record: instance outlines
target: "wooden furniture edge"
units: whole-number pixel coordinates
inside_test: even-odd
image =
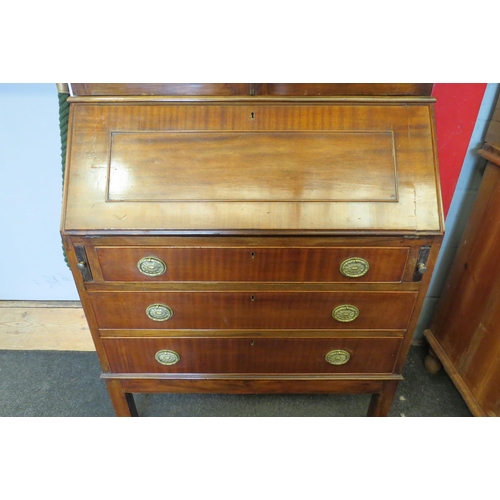
[[[459,373],[456,369],[444,350],[435,337],[430,329],[425,329],[424,335],[436,355],[442,364],[453,383],[462,396],[472,414],[477,417],[482,417],[486,416],[479,404]]]
[[[247,96],[158,96],[72,96],[68,98],[68,103],[166,103],[215,102],[231,102],[254,103],[265,102],[263,103],[275,102],[298,103],[302,102],[307,103],[346,103],[350,102],[355,103],[380,103],[431,104],[437,101],[433,96],[287,96],[261,96],[257,97]]]
[[[312,381],[310,380],[334,382],[335,381],[384,381],[395,380],[400,381],[404,380],[403,376],[399,374],[377,374],[373,375],[361,374],[335,374],[335,375],[311,373],[310,374],[264,373],[249,374],[245,373],[139,373],[101,373],[101,379],[132,380],[146,381],[149,380],[202,380],[248,380],[261,380],[264,375],[269,380],[292,381]]]
[[[485,144],[482,149],[479,150],[478,153],[480,156],[493,163],[499,166],[500,166],[500,149],[494,146],[489,144]]]
[[[234,379],[186,379],[156,379],[146,380],[128,378],[126,379],[104,379],[107,383],[111,381],[119,384],[125,393],[133,393],[137,392],[144,393],[189,393],[250,394],[353,394],[366,394],[381,393],[386,383],[394,384],[399,381],[369,380],[328,380],[304,379],[288,380],[284,379],[248,380],[244,378]]]
[[[273,237],[298,237],[302,236],[315,237],[366,237],[370,238],[387,237],[394,237],[395,232],[391,230],[358,231],[354,230],[350,231],[346,230],[281,230],[277,231],[264,229],[254,230],[205,229],[193,231],[181,229],[158,229],[126,230],[108,229],[96,230],[63,228],[63,234],[67,236],[86,237],[135,236],[150,237],[166,236],[181,237],[204,237],[209,236],[232,237],[236,236],[251,237],[265,237],[269,236]],[[407,238],[411,239],[438,236],[444,236],[444,227],[438,230],[419,231],[409,230],[399,230],[396,237]]]

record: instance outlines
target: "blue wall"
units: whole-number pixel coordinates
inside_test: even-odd
[[[59,234],[62,182],[57,88],[55,84],[0,84],[0,237],[2,241],[0,248],[0,300],[79,300],[71,274],[64,261]]]

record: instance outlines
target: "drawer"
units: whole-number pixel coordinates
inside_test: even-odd
[[[417,294],[412,292],[253,292],[175,292],[88,292],[99,327],[106,329],[361,329],[404,330],[407,326]]]
[[[120,373],[329,373],[333,374],[376,373],[392,374],[403,339],[394,337],[360,338],[255,338],[118,338],[102,338],[112,372]]]
[[[143,282],[187,282],[191,281],[210,282],[244,281],[281,282],[400,282],[404,272],[410,247],[347,247],[325,248],[282,248],[260,247],[238,248],[204,247],[200,248],[184,247],[96,247],[96,252],[104,281]]]

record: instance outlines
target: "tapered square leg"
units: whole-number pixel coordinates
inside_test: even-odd
[[[386,417],[390,411],[394,397],[395,396],[398,384],[399,381],[385,381],[383,387],[382,392],[377,394],[373,394],[370,403],[368,411],[367,416],[372,417]]]
[[[138,415],[133,396],[131,393],[125,393],[122,388],[120,382],[116,380],[106,380],[107,388],[117,417],[137,417]]]

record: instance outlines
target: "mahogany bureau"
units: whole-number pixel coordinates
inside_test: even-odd
[[[182,392],[213,393],[372,393],[368,416],[388,415],[437,256],[444,229],[436,154],[431,84],[72,84],[61,234],[117,416],[137,415],[132,393]]]

